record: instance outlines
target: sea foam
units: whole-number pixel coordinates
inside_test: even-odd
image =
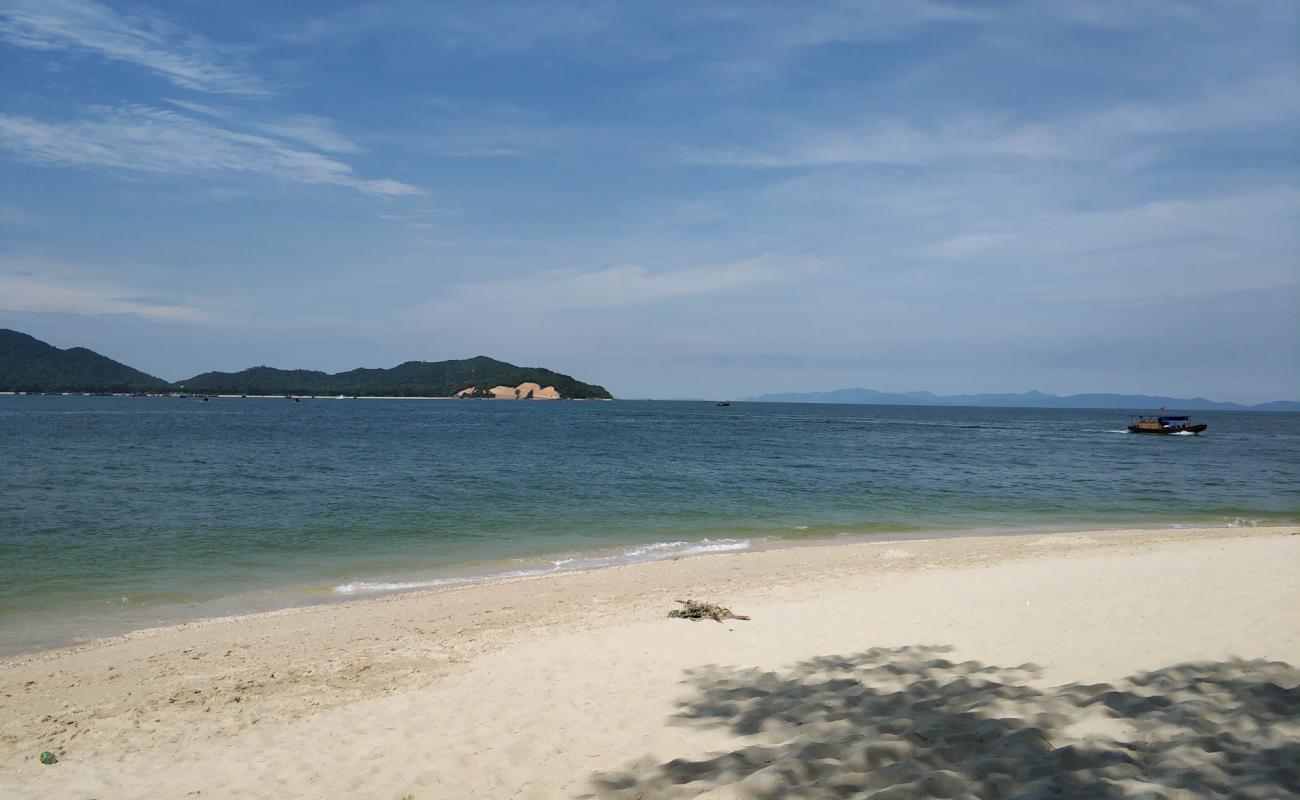
[[[405,591],[463,584],[539,576],[565,571],[576,571],[624,564],[639,563],[720,552],[740,551],[751,548],[751,539],[706,539],[693,542],[681,541],[659,542],[634,546],[612,555],[570,555],[551,560],[548,566],[494,572],[471,576],[462,576],[403,581],[355,581],[335,586],[332,592],[342,595],[372,594]]]

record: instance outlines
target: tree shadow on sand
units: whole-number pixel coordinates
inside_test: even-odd
[[[729,752],[634,764],[626,770],[595,775],[591,797],[602,798],[875,798],[1199,798],[1203,797],[1300,798],[1300,671],[1284,663],[1255,660],[1181,664],[1107,684],[1073,684],[1047,689],[1028,685],[1040,672],[1034,665],[1006,668],[945,660],[943,647],[875,648],[854,656],[814,658],[785,673],[707,668],[689,674],[693,694],[676,717],[680,724],[722,727],[743,738],[743,746]]]

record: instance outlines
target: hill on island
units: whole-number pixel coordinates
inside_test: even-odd
[[[0,328],[0,391],[113,393],[177,391],[204,394],[393,396],[402,397],[450,397],[472,388],[476,390],[471,396],[491,396],[491,389],[535,383],[541,388],[553,387],[560,398],[587,399],[612,399],[606,389],[542,367],[522,367],[483,356],[467,359],[433,362],[411,361],[389,369],[359,369],[333,374],[308,370],[285,370],[262,366],[235,372],[209,372],[172,384],[79,346],[63,350],[23,333]]]
[[[1254,405],[1214,401],[1202,397],[1180,398],[1164,396],[1095,393],[1060,396],[1036,391],[1006,394],[937,395],[927,391],[889,393],[860,388],[847,388],[828,392],[772,393],[743,399],[756,402],[794,402],[887,405],[903,405],[1102,409],[1156,409],[1160,407],[1181,410],[1221,410],[1300,411],[1300,402],[1276,401]]]
[[[472,387],[482,393],[498,386],[514,387],[526,383],[535,383],[542,387],[554,387],[561,397],[577,399],[611,399],[609,392],[600,386],[581,382],[570,376],[539,367],[521,367],[484,356],[467,359],[434,362],[410,361],[389,369],[358,369],[334,374],[307,370],[284,370],[261,366],[233,373],[207,372],[177,383],[184,391],[211,394],[241,394],[352,395],[414,397],[422,396],[449,397]]]
[[[0,328],[0,391],[35,392],[116,392],[167,391],[171,384],[83,347],[60,349],[24,333]]]

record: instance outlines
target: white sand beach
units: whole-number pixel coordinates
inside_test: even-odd
[[[493,584],[474,585],[174,627],[8,661],[0,667],[0,798],[659,798],[1115,796],[1280,798],[1296,791],[1300,733],[1300,528],[1100,532],[829,545],[705,556]],[[677,597],[716,601],[753,620],[692,622],[665,617]],[[45,749],[59,754],[58,764],[38,763]]]

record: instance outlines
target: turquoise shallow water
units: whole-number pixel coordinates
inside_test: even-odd
[[[0,652],[11,652],[192,617],[272,608],[495,574],[542,572],[847,534],[890,536],[902,532],[1073,527],[1270,524],[1300,521],[1300,414],[1197,413],[1211,430],[1202,437],[1141,437],[1124,433],[1127,412],[773,404],[646,402],[519,403],[459,401],[306,400],[65,397],[0,397]]]

